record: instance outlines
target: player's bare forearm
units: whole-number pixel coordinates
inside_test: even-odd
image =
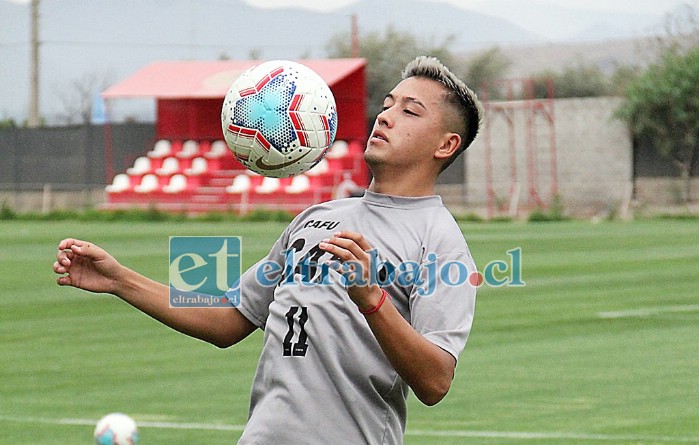
[[[365,316],[370,327],[388,360],[401,377],[411,388],[419,400],[426,405],[433,405],[442,400],[450,388],[454,373],[456,362],[453,356],[425,338],[412,327],[400,314],[390,301],[386,300],[377,311]]]
[[[114,294],[138,309],[178,331],[221,347],[229,346],[238,342],[251,333],[256,327],[234,308],[170,308],[169,288],[117,263],[115,258],[103,249],[90,242],[69,238],[59,242],[57,260],[53,266],[54,272],[60,275],[57,279],[58,285],[71,286],[92,292]]]
[[[255,330],[256,326],[249,321],[236,308],[174,308],[170,306],[169,289],[166,285],[156,282],[125,267],[118,284],[115,289],[114,294],[138,309],[166,325],[184,334],[206,341],[219,347],[228,347],[238,342]]]

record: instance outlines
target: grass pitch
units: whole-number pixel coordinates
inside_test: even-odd
[[[699,233],[698,221],[649,220],[645,221],[592,224],[587,222],[467,224],[462,226],[479,267],[493,260],[509,260],[505,252],[521,246],[525,287],[480,288],[473,331],[448,397],[434,408],[423,407],[411,395],[406,444],[585,443],[641,444],[699,442]],[[85,238],[104,246],[125,264],[163,282],[167,280],[168,235],[242,235],[245,267],[264,255],[284,227],[282,223],[127,222],[0,222],[0,443],[65,444],[90,443],[95,421],[107,412],[120,411],[132,415],[141,426],[141,443],[232,444],[238,438],[247,417],[249,390],[261,344],[261,333],[226,351],[183,336],[163,326],[112,297],[57,287],[51,268],[58,240],[68,236]]]

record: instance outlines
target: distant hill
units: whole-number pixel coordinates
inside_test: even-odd
[[[657,15],[634,12],[624,12],[602,11],[580,7],[571,7],[557,4],[550,1],[545,2],[537,0],[483,0],[478,3],[478,7],[481,12],[502,18],[518,24],[528,31],[538,35],[543,35],[548,42],[571,42],[630,39],[648,35],[660,31],[662,18]]]
[[[451,35],[454,39],[450,50],[459,54],[498,44],[504,46],[525,42],[530,45],[547,42],[541,34],[504,19],[439,3],[420,0],[364,0],[336,12],[320,13],[297,9],[262,9],[249,6],[241,0],[90,0],[53,0],[41,2],[41,112],[48,122],[55,122],[76,83],[90,75],[114,83],[154,60],[217,59],[279,58],[325,57],[328,39],[340,32],[349,32],[350,14],[357,13],[361,32],[382,31],[390,24],[397,29],[415,33],[419,38],[439,44]],[[0,0],[0,119],[24,120],[27,111],[29,68],[29,5]],[[493,7],[506,7],[509,0],[493,0]],[[130,110],[138,118],[148,118],[148,114]],[[537,0],[521,0],[522,4]]]
[[[391,24],[399,29],[411,31],[425,39],[440,43],[440,39],[450,36],[454,38],[452,50],[457,52],[499,44],[505,45],[518,42],[541,42],[546,39],[541,35],[527,30],[504,19],[478,12],[456,8],[443,3],[427,2],[416,0],[364,0],[339,11],[347,16],[353,13],[358,14],[361,31],[372,31],[385,29],[387,25]]]
[[[505,76],[515,78],[527,77],[545,71],[559,72],[567,68],[576,66],[581,62],[597,66],[606,74],[611,74],[621,66],[645,66],[653,60],[653,54],[647,50],[648,39],[626,39],[622,40],[607,40],[592,42],[566,43],[549,43],[534,45],[520,45],[501,47],[500,51],[511,63]],[[470,57],[478,53],[476,52],[466,53],[466,57]]]

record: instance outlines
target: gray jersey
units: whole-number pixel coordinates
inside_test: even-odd
[[[315,205],[297,216],[276,242],[268,256],[244,273],[241,279],[241,299],[239,309],[244,316],[264,330],[264,344],[252,388],[249,420],[239,444],[402,444],[405,426],[407,386],[387,360],[364,318],[350,299],[340,274],[321,265],[332,256],[319,249],[318,244],[340,230],[360,232],[377,251],[377,274],[401,315],[426,338],[457,358],[465,346],[474,314],[475,290],[463,277],[464,271],[475,272],[475,266],[461,231],[438,196],[416,198],[396,197],[367,192],[363,198],[349,198]],[[279,285],[270,286],[271,278],[278,276]]]

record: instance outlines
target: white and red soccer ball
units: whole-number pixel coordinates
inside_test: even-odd
[[[95,444],[100,445],[138,445],[138,433],[137,426],[134,420],[126,414],[118,413],[112,413],[105,416],[98,421],[94,433]]]
[[[234,81],[225,97],[222,109],[222,127],[225,140],[235,157],[247,168],[264,176],[282,178],[304,173],[322,160],[335,139],[338,118],[335,100],[329,87],[319,75],[304,65],[290,61],[277,60],[266,62],[248,69]]]

